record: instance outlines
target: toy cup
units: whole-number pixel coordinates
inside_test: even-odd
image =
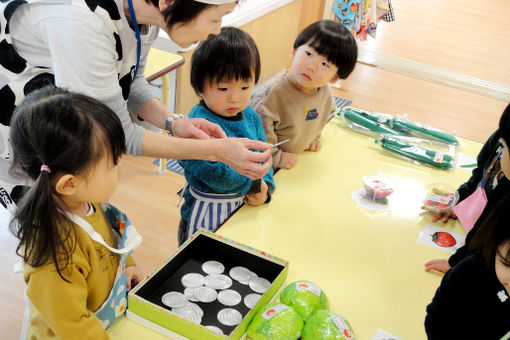
[[[376,175],[363,176],[363,181],[367,197],[373,200],[382,200],[384,199],[393,193],[393,185],[388,179],[383,176]]]

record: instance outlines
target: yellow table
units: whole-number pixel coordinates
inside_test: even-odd
[[[171,103],[171,110],[173,110],[175,106],[175,101],[176,79],[175,72],[171,73],[186,62],[184,58],[180,55],[154,48],[151,48],[148,55],[144,74],[148,82],[161,78],[162,82],[161,89],[161,100],[164,105],[168,107]],[[166,170],[166,160],[160,159],[159,173],[164,173]],[[172,97],[170,100],[170,90],[172,87]],[[170,79],[170,75],[172,75],[172,82]],[[166,133],[163,129],[161,133]]]
[[[440,275],[424,272],[424,262],[434,258],[446,258],[450,253],[415,242],[424,224],[431,223],[429,214],[424,214],[420,208],[425,193],[424,187],[434,183],[448,183],[455,187],[469,178],[470,172],[459,169],[445,171],[409,163],[386,152],[367,136],[351,131],[339,119],[335,119],[324,128],[322,140],[324,148],[318,153],[305,152],[298,157],[298,162],[292,170],[279,172],[275,177],[277,189],[270,204],[258,207],[244,206],[217,233],[290,261],[288,282],[306,278],[321,286],[329,298],[331,310],[343,316],[350,321],[357,339],[370,340],[378,328],[406,340],[426,339],[423,325],[426,305],[430,302],[441,279]],[[357,205],[351,198],[352,191],[362,187],[362,176],[377,172],[385,174],[394,178],[395,190],[391,197],[391,210],[383,212],[371,212]],[[129,339],[142,338],[130,335],[135,326],[131,321],[123,319],[111,328],[110,333],[114,339]],[[461,152],[476,156],[482,144],[462,140]],[[451,221],[444,226],[449,230],[463,233],[460,223]],[[161,339],[147,330],[143,339]]]
[[[151,48],[148,55],[144,73],[148,81],[150,82],[158,78],[163,76],[176,69],[180,66],[185,62],[184,58],[180,55],[154,48]]]
[[[423,325],[426,305],[430,302],[440,282],[441,276],[424,272],[424,262],[434,258],[447,258],[449,253],[416,243],[418,236],[424,225],[431,222],[429,214],[423,214],[420,208],[425,192],[423,188],[433,183],[448,183],[455,187],[469,179],[470,173],[460,169],[445,171],[412,164],[397,158],[386,152],[370,138],[350,130],[338,119],[334,119],[323,131],[323,149],[318,153],[305,153],[299,156],[296,168],[276,174],[277,190],[270,204],[262,207],[244,207],[219,230],[220,234],[290,261],[288,280],[308,279],[320,285],[329,297],[331,310],[349,320],[358,339],[371,339],[378,328],[406,340],[426,339]],[[395,179],[395,191],[391,197],[391,210],[384,212],[372,212],[358,206],[351,198],[352,191],[362,187],[362,176],[376,172],[383,173]],[[460,151],[475,156],[481,148],[480,144],[462,140],[466,145]],[[464,233],[459,223],[449,222],[446,226],[448,230]]]

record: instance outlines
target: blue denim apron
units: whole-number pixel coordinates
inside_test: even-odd
[[[66,214],[70,219],[87,233],[92,240],[101,244],[114,253],[120,255],[118,269],[117,269],[115,281],[109,296],[95,314],[102,323],[104,329],[108,328],[118,317],[124,314],[127,308],[127,297],[125,268],[126,260],[131,254],[142,242],[142,238],[131,223],[126,215],[113,206],[105,203],[103,209],[108,220],[114,232],[119,249],[108,246],[100,234],[96,232],[90,224],[82,218],[73,214]]]
[[[195,232],[202,228],[210,231],[214,231],[242,204],[245,196],[240,194],[214,194],[201,192],[189,185],[190,192],[194,199],[191,208],[191,212],[188,219],[187,238],[191,237]]]

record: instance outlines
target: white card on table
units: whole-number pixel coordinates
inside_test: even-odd
[[[457,233],[446,230],[446,229],[437,227],[432,225],[426,224],[420,233],[417,242],[436,248],[441,249],[447,251],[451,253],[455,253],[458,248],[462,247],[465,243],[465,236]]]
[[[379,329],[374,335],[372,338],[372,340],[402,340],[402,339],[392,335]]]

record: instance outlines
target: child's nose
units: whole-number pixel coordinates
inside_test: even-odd
[[[233,103],[237,102],[237,96],[238,98],[237,94],[233,93],[231,93],[228,97],[228,102]]]

